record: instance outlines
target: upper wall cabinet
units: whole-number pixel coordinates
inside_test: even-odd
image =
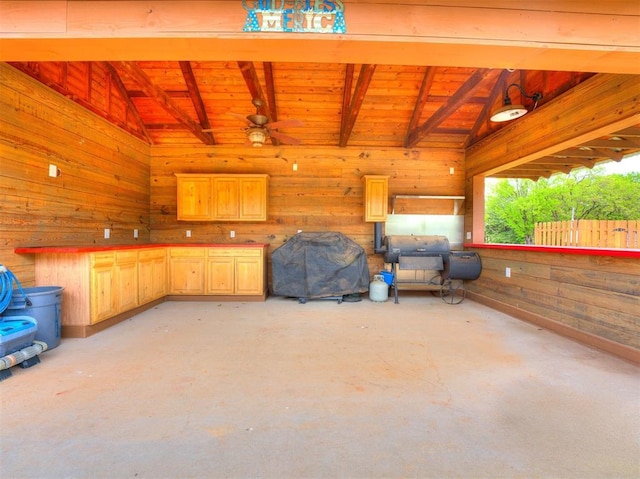
[[[374,175],[364,175],[365,189],[365,196],[364,200],[365,212],[365,222],[383,222],[387,220],[388,202],[388,176]]]
[[[176,174],[177,180],[177,219],[191,221],[267,221],[268,175],[248,175],[190,174]]]
[[[212,180],[209,176],[204,176],[185,174],[176,174],[177,178],[177,220],[202,221],[208,221],[212,219]]]

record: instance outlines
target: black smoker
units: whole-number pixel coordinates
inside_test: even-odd
[[[474,280],[479,277],[481,270],[481,262],[477,253],[464,251],[451,252],[449,242],[446,236],[428,235],[421,236],[411,235],[391,235],[385,237],[383,246],[379,245],[380,241],[376,240],[376,252],[383,254],[385,262],[393,266],[395,303],[398,303],[397,269],[426,270],[435,270],[440,272],[441,281],[452,280]],[[376,227],[375,233],[378,238],[379,231]]]

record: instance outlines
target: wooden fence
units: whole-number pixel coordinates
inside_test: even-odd
[[[575,220],[573,221],[562,221],[542,223],[536,223],[535,227],[534,240],[536,245],[557,246],[569,246],[638,249],[639,245],[640,220]]]

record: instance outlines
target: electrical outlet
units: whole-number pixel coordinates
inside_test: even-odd
[[[134,229],[133,232],[133,236],[136,240],[137,239],[139,235],[138,234],[138,229]]]
[[[109,228],[105,228],[104,231],[104,237],[105,239],[109,239],[110,237],[110,230]]]
[[[186,237],[189,238],[191,237],[191,230],[186,230]]]
[[[293,171],[298,171],[298,166],[297,162],[294,162],[292,166],[293,166]]]
[[[511,269],[510,267],[506,267],[505,272],[505,276],[508,278],[512,277],[511,276]]]
[[[230,231],[230,236],[231,238],[235,238],[235,231],[233,230]]]
[[[450,175],[454,175],[455,171],[454,167],[450,167],[450,171],[449,169]]]
[[[54,178],[58,176],[58,170],[56,165],[52,164],[50,164],[49,167],[49,176]]]
[[[472,238],[472,234],[471,232],[467,232],[466,234],[466,238],[467,240],[471,240]]]

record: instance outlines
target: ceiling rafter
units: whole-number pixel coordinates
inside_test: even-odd
[[[349,139],[362,105],[365,96],[376,68],[376,65],[366,64],[362,64],[360,72],[352,95],[349,87],[349,98],[347,110],[343,109],[343,116],[341,125],[341,129],[339,137],[339,147],[346,147],[348,143]],[[350,74],[345,76],[345,87],[347,86],[347,81],[351,86],[353,75],[353,69]],[[345,97],[343,97],[343,106],[347,103]],[[345,89],[344,95],[347,95],[347,89]],[[347,79],[350,76],[351,80]]]
[[[434,129],[458,109],[472,96],[475,91],[485,80],[489,80],[497,76],[500,70],[484,69],[477,69],[469,78],[431,117],[420,126],[412,130],[405,138],[404,145],[408,149],[416,145],[420,140]]]
[[[529,163],[530,164],[547,165],[551,166],[560,165],[571,166],[575,167],[577,165],[583,166],[588,168],[592,168],[596,165],[596,160],[584,159],[579,159],[573,158],[570,160],[566,158],[562,158],[547,156],[534,161]]]
[[[173,116],[199,139],[204,143],[208,145],[213,145],[213,139],[210,135],[203,131],[203,128],[198,124],[183,110],[159,87],[153,83],[146,73],[139,68],[134,62],[122,61],[111,62],[115,69],[126,74],[130,78],[141,87],[142,90],[151,98],[158,102],[163,109]]]
[[[469,134],[465,143],[465,148],[474,142],[478,140],[477,135],[482,125],[486,124],[490,126],[490,119],[492,108],[498,98],[502,98],[506,86],[506,82],[510,72],[507,70],[503,70],[497,80],[491,92]],[[488,131],[492,130],[488,127]]]
[[[278,117],[275,90],[275,86],[273,72],[273,66],[271,62],[264,62],[263,67],[267,100],[271,114],[271,122],[278,122]],[[271,135],[271,141],[274,146],[280,146],[280,141]]]
[[[349,106],[351,102],[352,88],[355,68],[354,64],[350,63],[345,65],[345,71],[343,88],[342,103],[341,113],[340,132],[345,131],[347,127],[346,126],[348,119]],[[339,139],[341,136],[339,134]]]
[[[249,61],[238,61],[237,63],[240,70],[251,95],[253,100],[260,100],[261,104],[259,112],[265,116],[271,121],[273,120],[272,112],[269,104],[263,92],[254,63]]]
[[[427,67],[422,80],[419,91],[409,123],[407,130],[407,138],[419,123],[422,113],[427,102],[430,100],[429,95],[434,79],[436,71],[436,67]]]
[[[107,62],[102,62],[105,69],[109,74],[109,78],[123,100],[126,104],[128,110],[131,114],[137,126],[139,127],[149,144],[154,144],[153,140],[136,106],[128,94],[126,88],[117,72],[113,66]]]
[[[202,97],[190,62],[188,61],[180,61],[179,64],[187,87],[187,91],[198,117],[200,125],[204,129],[211,129],[211,127]],[[211,132],[206,132],[211,138],[215,145],[215,140]]]

